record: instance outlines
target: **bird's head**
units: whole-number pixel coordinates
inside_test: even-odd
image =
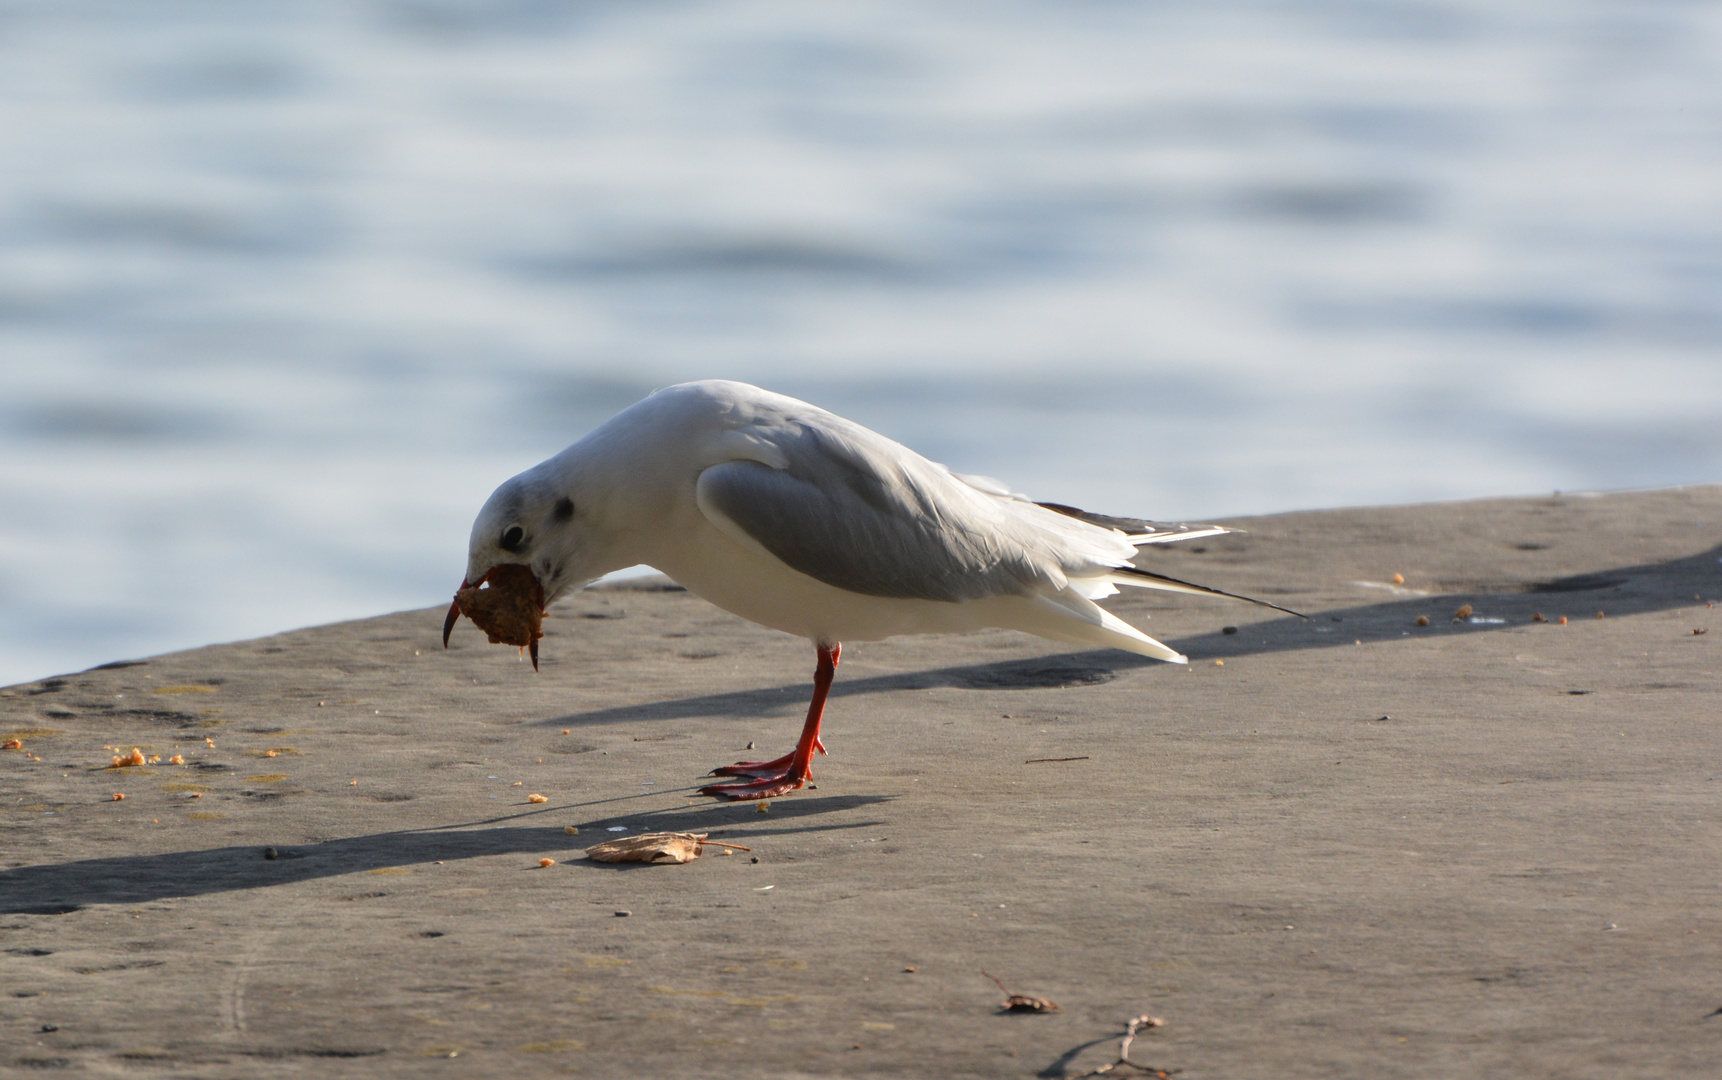
[[[479,512],[471,532],[466,576],[444,623],[445,648],[456,620],[465,613],[490,634],[491,640],[529,647],[536,670],[539,621],[547,606],[571,588],[598,575],[582,574],[584,545],[576,495],[567,485],[556,483],[544,465],[514,477],[497,488]]]

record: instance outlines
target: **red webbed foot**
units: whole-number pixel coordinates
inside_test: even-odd
[[[713,769],[709,775],[724,776],[746,776],[758,779],[785,774],[795,758],[795,751],[768,761],[742,761]],[[816,738],[814,744],[814,751],[828,756],[828,752],[821,741]]]
[[[803,787],[812,776],[811,762],[815,753],[828,753],[818,737],[823,709],[841,651],[841,645],[834,642],[817,644],[818,660],[814,683],[814,692],[801,737],[794,752],[769,761],[744,761],[714,769],[712,774],[747,777],[745,782],[708,785],[700,789],[702,794],[735,800],[761,800],[787,794]]]

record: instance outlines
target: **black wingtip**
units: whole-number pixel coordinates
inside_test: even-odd
[[[1310,616],[1274,603],[1174,578],[1166,575],[1144,570],[1131,564],[1117,568],[1118,572],[1166,582],[1212,595],[1238,600],[1265,607],[1307,620]]]

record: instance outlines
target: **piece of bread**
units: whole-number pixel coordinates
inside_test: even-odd
[[[544,604],[544,590],[528,566],[520,564],[502,564],[491,569],[478,586],[469,586],[458,591],[455,598],[460,610],[487,634],[491,643],[502,643],[525,647],[542,637],[542,620]]]

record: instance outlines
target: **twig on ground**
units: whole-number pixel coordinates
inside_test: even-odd
[[[1114,1061],[1069,1078],[1066,1080],[1081,1080],[1085,1078],[1105,1075],[1154,1077],[1163,1079],[1183,1071],[1180,1069],[1165,1069],[1132,1061],[1129,1056],[1131,1046],[1139,1030],[1144,1028],[1151,1029],[1163,1026],[1163,1021],[1148,1014],[1143,1014],[1128,1020],[1120,1045],[1118,1058]],[[1136,1073],[1112,1073],[1121,1066],[1127,1066]]]

